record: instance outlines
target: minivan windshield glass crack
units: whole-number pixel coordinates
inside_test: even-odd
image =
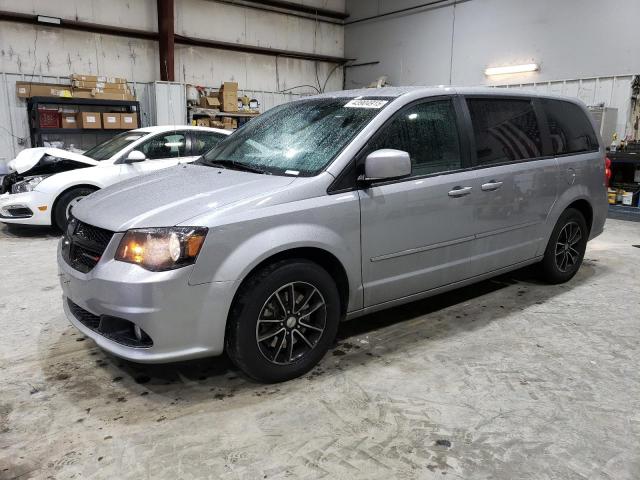
[[[297,101],[275,107],[250,122],[206,154],[198,163],[210,166],[221,166],[249,170],[249,166],[260,173],[279,175],[315,176],[335,158],[338,154],[389,102],[383,99],[362,105],[351,98],[345,98],[317,98]]]

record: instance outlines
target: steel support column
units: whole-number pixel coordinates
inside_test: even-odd
[[[157,0],[158,29],[159,35],[159,49],[160,71],[160,77],[162,81],[175,81],[174,54],[174,0]]]

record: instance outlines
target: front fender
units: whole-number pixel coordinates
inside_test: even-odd
[[[37,186],[35,190],[48,195],[52,198],[56,198],[62,193],[72,188],[82,186],[90,186],[97,189],[101,189],[107,186],[108,182],[106,182],[92,171],[87,173],[88,169],[79,169],[66,172],[62,172],[51,176],[45,179]],[[89,168],[93,171],[93,166]]]
[[[347,275],[349,287],[349,311],[362,307],[362,294],[359,199],[355,191],[341,195],[326,195],[290,202],[285,202],[266,208],[257,209],[241,208],[238,214],[227,218],[225,222],[211,227],[189,280],[190,284],[221,282],[234,282],[235,289],[257,265],[275,255],[297,248],[311,248],[320,249],[334,256],[341,264]]]
[[[257,232],[239,243],[214,266],[212,262],[213,258],[199,258],[195,269],[191,276],[189,283],[193,285],[203,283],[234,281],[236,289],[255,267],[269,258],[287,251],[299,248],[316,248],[332,254],[340,262],[347,273],[350,293],[349,310],[361,307],[358,301],[363,296],[356,294],[361,289],[359,245],[356,250],[353,245],[349,245],[339,233],[323,226],[306,223],[292,223],[271,228]],[[216,233],[214,230],[210,238],[216,244]]]

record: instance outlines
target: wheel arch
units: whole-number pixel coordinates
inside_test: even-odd
[[[85,183],[81,183],[66,187],[64,190],[59,192],[56,196],[51,208],[50,215],[50,219],[52,226],[54,223],[54,213],[60,199],[63,195],[73,190],[80,188],[86,188],[91,189],[94,191],[100,190],[101,187],[93,184]]]
[[[229,312],[231,314],[233,307],[242,289],[250,277],[256,272],[273,263],[288,259],[303,259],[311,261],[317,264],[328,272],[336,282],[340,299],[341,314],[344,316],[346,314],[349,301],[349,279],[345,268],[338,258],[330,252],[324,249],[317,247],[295,247],[278,252],[269,256],[261,261],[250,270],[242,279],[235,291]]]
[[[583,198],[581,198],[574,201],[568,205],[563,211],[565,211],[570,208],[576,209],[584,216],[589,232],[591,231],[593,223],[593,208],[590,202]]]

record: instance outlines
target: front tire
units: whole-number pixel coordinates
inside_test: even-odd
[[[547,283],[556,284],[567,282],[576,274],[580,267],[585,254],[589,231],[584,216],[577,209],[569,208],[562,213],[552,233],[541,264],[541,276]]]
[[[68,220],[69,212],[69,208],[73,201],[88,195],[97,190],[86,187],[79,187],[65,192],[57,199],[52,214],[53,226],[59,230],[64,231]]]
[[[319,265],[304,259],[291,259],[274,263],[253,274],[244,284],[238,294],[230,315],[226,344],[227,353],[236,366],[253,379],[268,383],[285,381],[302,375],[314,367],[323,357],[335,338],[340,318],[340,300],[337,286],[329,274]]]

